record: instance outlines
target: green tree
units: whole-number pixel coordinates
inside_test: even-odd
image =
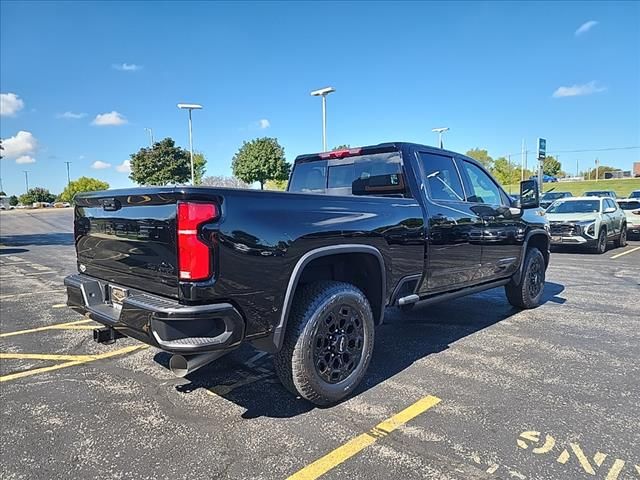
[[[15,195],[11,195],[9,198],[9,205],[13,206],[17,206],[19,204],[19,200],[17,196]]]
[[[203,178],[201,183],[202,185],[218,187],[233,188],[240,188],[247,189],[251,186],[241,180],[232,176],[227,177],[227,176],[218,175],[216,176],[208,176]]]
[[[347,149],[351,148],[350,147],[350,145],[346,144],[341,144],[343,145],[339,145],[333,148],[332,151]]]
[[[137,152],[131,155],[131,172],[129,176],[132,180],[141,185],[160,185],[189,183],[191,178],[190,155],[187,150],[175,146],[174,139],[166,138],[158,142],[155,142],[151,148],[142,148]],[[200,182],[204,174],[206,166],[206,159],[202,153],[194,153],[194,175],[196,185]]]
[[[0,196],[6,196],[6,193],[4,191],[0,191]]]
[[[288,180],[268,180],[265,184],[266,189],[269,190],[275,190],[282,191],[286,190],[288,182]]]
[[[49,190],[41,187],[35,187],[30,189],[24,194],[19,197],[19,203],[26,205],[30,205],[36,202],[45,202],[49,203],[55,201],[55,195],[51,194]]]
[[[476,160],[482,164],[486,169],[491,169],[493,164],[493,158],[489,155],[487,150],[478,148],[474,148],[467,151],[466,155]]]
[[[547,175],[556,176],[560,175],[561,169],[561,164],[557,159],[552,156],[547,156],[543,162],[543,173]]]
[[[280,146],[276,138],[263,137],[253,140],[249,142],[245,142],[234,156],[232,162],[232,169],[234,176],[248,183],[259,182],[262,190],[267,180],[287,180],[290,170],[290,165],[286,161],[283,147]]]
[[[93,178],[83,176],[69,183],[69,184],[58,197],[60,201],[67,202],[72,202],[77,193],[104,190],[109,189],[109,183]]]
[[[507,158],[503,157],[499,157],[493,161],[491,172],[496,179],[503,185],[511,185],[519,182],[521,173],[518,165],[510,164]]]
[[[602,165],[597,170],[598,179],[604,179],[604,172],[611,172],[616,171],[621,169],[609,166]],[[584,179],[588,179],[595,180],[596,178],[596,170],[595,168],[588,170],[584,173]]]

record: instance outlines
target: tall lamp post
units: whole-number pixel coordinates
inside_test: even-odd
[[[322,131],[323,147],[323,151],[327,151],[326,130],[326,97],[331,93],[335,92],[335,88],[331,87],[326,87],[321,89],[313,91],[310,94],[313,96],[318,96],[322,97]]]
[[[188,110],[189,114],[189,133],[190,153],[191,175],[191,186],[195,185],[194,164],[193,152],[192,129],[192,110],[198,110],[203,108],[203,106],[198,104],[185,104],[181,103],[177,105],[179,109],[184,109]]]
[[[443,138],[442,134],[445,132],[449,131],[449,127],[441,127],[439,128],[433,128],[432,131],[433,132],[438,134],[438,140],[439,148],[443,149]]]
[[[146,127],[143,129],[147,132],[148,132],[150,139],[150,146],[153,147],[154,140],[153,136],[153,132],[152,128],[148,128]]]
[[[23,171],[25,176],[26,192],[27,194],[29,190],[28,175],[28,171],[24,170],[26,171]]]

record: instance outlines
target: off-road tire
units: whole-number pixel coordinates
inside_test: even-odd
[[[285,336],[281,350],[273,356],[275,370],[283,385],[290,391],[319,406],[324,406],[334,404],[352,393],[364,377],[373,352],[374,336],[374,323],[372,310],[366,296],[352,284],[334,281],[322,281],[306,285],[297,290],[287,323]],[[321,327],[320,322],[325,321],[335,308],[340,308],[345,304],[362,320],[362,346],[359,360],[347,377],[336,383],[331,383],[322,378],[314,358],[318,332]]]
[[[527,309],[539,307],[544,290],[545,274],[546,267],[544,258],[539,249],[532,247],[527,250],[522,270],[519,281],[516,284],[513,279],[505,286],[505,293],[510,304],[516,307]]]

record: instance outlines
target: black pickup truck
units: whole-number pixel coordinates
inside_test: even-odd
[[[274,355],[276,374],[290,391],[320,405],[332,404],[350,394],[364,377],[373,351],[375,326],[382,323],[387,305],[408,309],[418,302],[430,304],[504,285],[508,301],[519,308],[533,308],[540,304],[549,258],[548,223],[541,212],[535,181],[522,181],[520,203],[516,204],[478,162],[454,152],[410,143],[389,143],[297,157],[286,192],[199,187],[143,188],[86,193],[76,197],[74,231],[79,273],[65,278],[69,306],[106,326],[93,332],[97,341],[108,342],[125,335],[172,353],[170,368],[182,376],[247,342]]]

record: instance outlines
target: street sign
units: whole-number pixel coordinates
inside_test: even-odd
[[[538,152],[537,159],[541,161],[545,159],[546,157],[546,139],[540,138],[538,138]]]

